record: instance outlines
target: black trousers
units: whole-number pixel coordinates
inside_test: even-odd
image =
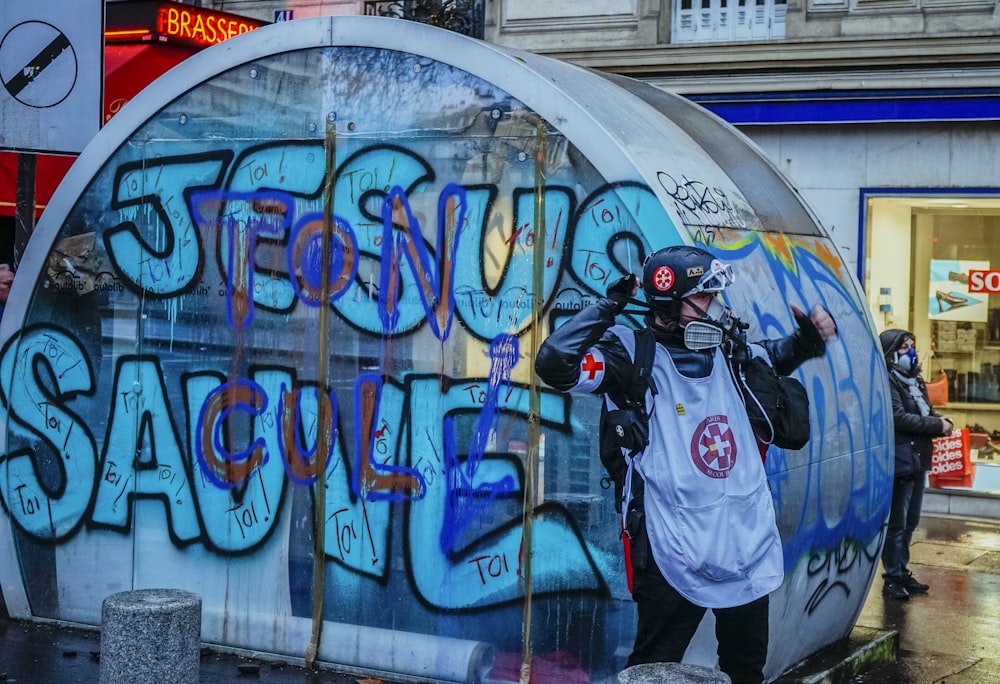
[[[627,662],[628,666],[658,662],[680,662],[707,608],[694,605],[668,584],[650,557],[644,568],[633,568],[633,596],[638,608],[638,623],[634,649]],[[763,670],[767,655],[769,615],[769,597],[765,596],[748,604],[730,608],[712,609],[715,616],[718,645],[719,666],[732,680],[733,684],[760,684],[763,680]]]
[[[925,484],[925,476],[923,472],[894,478],[891,504],[882,556],[884,570],[883,577],[888,580],[903,581],[909,573],[908,566],[912,537],[920,520]]]

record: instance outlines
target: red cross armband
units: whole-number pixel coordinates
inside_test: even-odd
[[[580,367],[580,374],[574,390],[591,392],[597,389],[601,384],[605,375],[605,362],[604,357],[600,350],[593,348],[586,353],[581,362]]]

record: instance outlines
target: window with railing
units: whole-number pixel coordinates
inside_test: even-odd
[[[484,35],[484,0],[369,0],[364,3],[365,15],[401,18],[444,28],[472,37],[482,39]]]
[[[672,27],[672,43],[715,42],[779,39],[785,38],[785,21],[787,0],[674,0]]]

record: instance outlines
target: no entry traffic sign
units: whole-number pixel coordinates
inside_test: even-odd
[[[64,100],[71,93],[77,77],[78,65],[73,47],[67,36],[54,26],[45,22],[29,21],[14,26],[0,40],[0,78],[7,93],[26,106],[43,108],[55,106]]]
[[[0,148],[22,151],[79,153],[98,131],[101,121],[103,22],[103,0],[34,0],[30,2],[0,2],[0,111]]]

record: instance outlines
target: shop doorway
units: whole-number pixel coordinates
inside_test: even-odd
[[[862,281],[877,329],[902,328],[915,333],[924,379],[931,381],[943,374],[947,378],[948,402],[934,410],[951,417],[957,427],[968,427],[971,435],[971,456],[976,474],[959,485],[1000,494],[1000,189],[971,194],[863,192]]]

